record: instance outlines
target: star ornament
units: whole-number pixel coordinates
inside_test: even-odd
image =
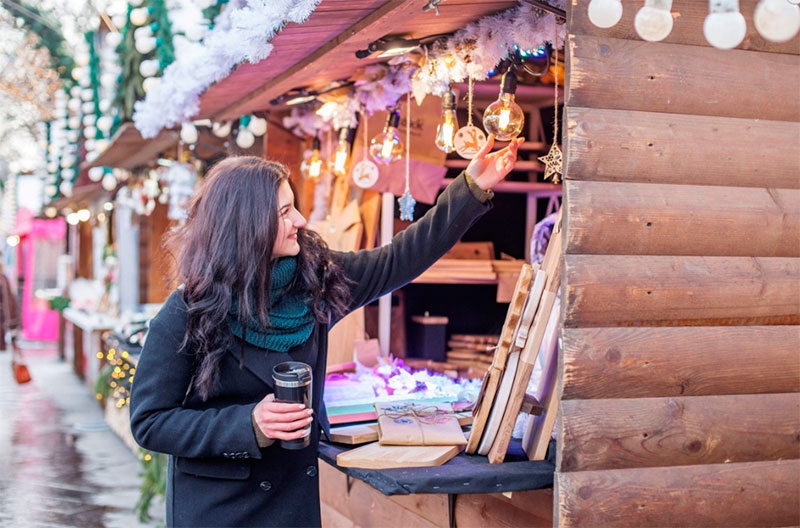
[[[545,169],[544,180],[552,179],[553,183],[560,183],[560,177],[558,176],[562,174],[562,153],[558,145],[554,143],[548,153],[544,156],[538,157],[538,160],[545,164]]]
[[[416,200],[412,196],[409,190],[406,190],[403,196],[398,200],[400,212],[400,220],[413,221],[414,209],[416,204]]]

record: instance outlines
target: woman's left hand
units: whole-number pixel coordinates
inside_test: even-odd
[[[506,177],[515,167],[518,148],[524,142],[524,138],[514,138],[508,146],[498,151],[490,153],[494,145],[495,136],[490,134],[485,144],[470,162],[465,171],[480,189],[489,190]]]

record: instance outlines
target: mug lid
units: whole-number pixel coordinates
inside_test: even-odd
[[[293,382],[301,381],[300,382],[310,381],[312,369],[308,364],[296,361],[281,362],[273,368],[273,377],[276,381]]]

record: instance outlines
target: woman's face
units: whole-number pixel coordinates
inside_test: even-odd
[[[297,230],[304,227],[307,223],[305,218],[294,206],[294,195],[288,181],[284,180],[280,185],[278,192],[278,203],[279,207],[278,216],[278,224],[277,237],[274,245],[272,258],[278,258],[288,256],[294,256],[298,255],[300,248],[297,239]]]

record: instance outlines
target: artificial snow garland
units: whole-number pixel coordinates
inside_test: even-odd
[[[186,50],[185,59],[174,62],[165,69],[161,82],[134,106],[133,122],[144,138],[154,138],[162,128],[173,126],[192,119],[199,110],[199,96],[209,86],[227,76],[234,66],[246,60],[252,63],[260,62],[271,54],[273,47],[269,42],[287,22],[303,23],[322,0],[232,0],[215,22],[215,28],[208,33],[203,41]]]
[[[386,63],[367,66],[355,76],[355,82],[346,100],[327,101],[320,107],[318,103],[310,103],[294,109],[283,121],[283,125],[299,137],[312,136],[321,130],[354,126],[356,114],[361,111],[369,115],[395,106],[399,98],[410,91],[419,105],[427,94],[441,96],[451,83],[462,82],[468,79],[483,80],[508,54],[515,45],[522,49],[535,49],[556,38],[552,46],[563,46],[566,32],[565,25],[557,23],[556,17],[526,5],[483,18],[466,26],[449,38],[437,41],[430,49],[424,48],[420,54],[410,53]],[[553,7],[564,7],[564,0],[553,1]]]

